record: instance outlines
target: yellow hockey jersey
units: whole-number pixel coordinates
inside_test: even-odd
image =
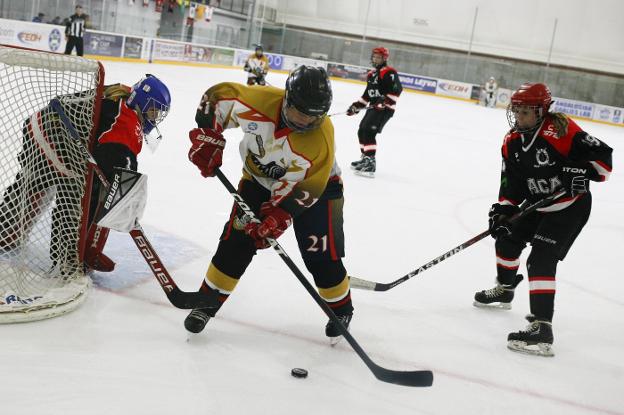
[[[267,86],[248,86],[236,83],[227,82],[215,85],[205,92],[196,115],[196,120],[199,127],[208,127],[221,131],[229,128],[240,127],[244,132],[243,138],[239,145],[240,154],[243,161],[243,177],[249,180],[253,179],[271,192],[271,202],[296,216],[315,203],[323,193],[329,180],[340,180],[340,170],[335,159],[334,129],[329,117],[325,118],[319,128],[304,132],[295,132],[279,123],[284,95],[284,89]]]
[[[255,53],[251,53],[248,57],[245,63],[245,68],[250,72],[257,75],[263,74],[267,74],[269,70],[269,64],[267,56],[263,54],[260,58]]]

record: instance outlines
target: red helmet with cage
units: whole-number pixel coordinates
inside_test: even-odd
[[[552,96],[550,90],[545,84],[539,83],[524,83],[511,95],[511,104],[515,106],[529,106],[542,108],[546,113],[552,103]]]
[[[541,122],[544,118],[553,102],[551,93],[549,89],[545,84],[539,83],[524,83],[511,96],[510,103],[507,109],[507,116],[509,124],[512,128],[519,132],[529,131]],[[527,107],[535,109],[535,124],[521,127],[517,121],[516,112],[519,111],[519,107]]]
[[[385,62],[389,57],[389,51],[387,48],[383,47],[376,47],[372,49],[372,54],[381,54]]]

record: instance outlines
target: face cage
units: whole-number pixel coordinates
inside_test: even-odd
[[[158,101],[153,98],[149,98],[145,106],[141,110],[143,121],[143,131],[146,135],[150,133],[159,124],[165,119],[168,114],[169,110],[169,106]],[[155,110],[157,114],[156,118],[152,119],[148,116],[150,110]]]
[[[515,105],[510,103],[506,110],[506,114],[509,125],[511,128],[520,133],[529,131],[533,129],[543,121],[543,115],[544,111],[542,107],[538,106],[519,105]],[[536,121],[534,125],[530,127],[520,128],[517,124],[517,120],[513,110],[517,107],[524,107],[529,108],[534,110],[536,114]]]
[[[387,62],[387,59],[382,55],[384,54],[376,53],[382,58],[382,62],[380,64],[376,64],[373,60],[373,55],[374,57],[375,53],[371,53],[370,58],[370,62],[373,67],[378,67],[376,66],[381,65]]]
[[[283,120],[287,127],[294,131],[299,132],[303,132],[313,130],[317,128],[321,125],[327,115],[325,114],[322,116],[318,116],[316,120],[304,127],[298,125],[292,122],[288,119],[286,110],[289,106],[287,103],[287,99],[284,99],[281,112]],[[296,109],[293,105],[292,107]]]

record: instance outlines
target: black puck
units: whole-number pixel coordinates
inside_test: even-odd
[[[291,370],[291,374],[293,377],[300,378],[307,378],[308,374],[308,371],[302,368],[294,368]]]

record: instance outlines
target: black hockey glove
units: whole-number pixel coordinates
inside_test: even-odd
[[[580,194],[587,193],[589,188],[588,177],[591,168],[588,163],[576,163],[572,164],[569,164],[562,167],[562,175],[563,188],[567,190],[569,195],[574,197]]]
[[[520,211],[520,207],[513,205],[502,205],[499,203],[494,203],[490,209],[489,214],[489,229],[493,238],[497,239],[502,236],[507,236],[511,234],[512,230],[512,226],[509,220],[512,216]]]
[[[346,114],[347,116],[351,116],[356,114],[361,110],[367,106],[363,103],[359,101],[355,101],[357,102],[352,103],[350,107],[348,109]]]

